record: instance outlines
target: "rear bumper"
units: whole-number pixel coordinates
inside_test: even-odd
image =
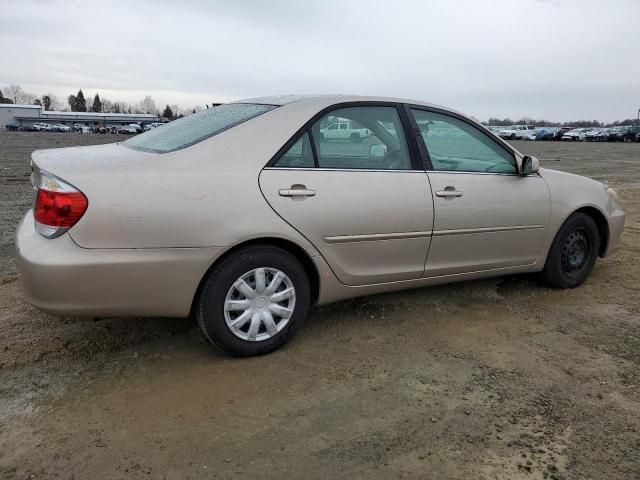
[[[609,217],[609,237],[606,251],[604,253],[603,257],[609,256],[617,251],[620,246],[622,233],[624,228],[625,214],[623,210],[618,208],[612,212]]]
[[[35,230],[31,210],[21,221],[16,234],[16,261],[21,277],[22,287],[27,301],[38,308],[49,313],[66,316],[160,316],[183,317],[188,316],[197,287],[210,266],[226,249],[222,247],[139,249],[87,249],[79,247],[67,233],[56,239],[44,239]]]

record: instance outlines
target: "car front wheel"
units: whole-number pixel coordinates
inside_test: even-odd
[[[600,247],[600,237],[597,226],[591,217],[583,213],[574,213],[565,222],[559,230],[551,246],[542,275],[546,282],[552,286],[559,288],[573,288],[582,284],[588,277],[592,271],[596,261]]]
[[[208,275],[204,282],[195,305],[195,316],[202,331],[209,341],[234,356],[251,356],[269,353],[283,346],[306,320],[311,302],[310,284],[305,270],[297,258],[285,250],[274,246],[251,246],[235,252],[222,260]]]

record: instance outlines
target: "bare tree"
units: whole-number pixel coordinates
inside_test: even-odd
[[[108,99],[104,98],[101,99],[102,105],[102,111],[106,113],[113,113],[114,103]]]
[[[26,92],[18,85],[13,84],[8,86],[5,90],[7,97],[11,99],[16,104],[27,104],[31,105],[35,104],[35,100],[38,99],[38,96],[32,93]]]
[[[5,95],[12,100],[15,104],[20,103],[18,100],[21,96],[23,92],[21,87],[18,85],[12,84],[5,88]]]
[[[145,96],[145,98],[141,101],[139,106],[140,106],[141,113],[154,114],[156,114],[157,110],[155,102],[152,98],[151,96]]]
[[[21,103],[27,104],[31,105],[36,104],[36,101],[39,100],[37,95],[28,92],[24,92],[23,95]]]

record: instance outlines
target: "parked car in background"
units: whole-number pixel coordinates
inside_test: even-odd
[[[82,125],[77,128],[77,133],[85,134],[92,133],[92,131],[90,127],[83,125]]]
[[[16,259],[26,301],[48,312],[66,316],[126,316],[195,317],[207,340],[238,356],[266,354],[282,346],[302,327],[312,306],[370,294],[507,274],[540,272],[546,283],[558,288],[575,288],[588,278],[598,258],[608,256],[618,248],[625,218],[614,190],[592,179],[539,167],[537,158],[524,155],[468,117],[442,107],[416,101],[352,96],[284,97],[245,100],[216,106],[117,144],[35,151],[32,155],[34,203],[16,231]],[[331,117],[344,119],[371,131],[366,143],[329,141],[318,134]]]
[[[614,127],[610,129],[607,140],[612,142],[615,141],[628,141],[635,140],[637,133],[640,133],[640,128],[636,126],[621,126],[617,127]]]
[[[541,127],[524,136],[523,139],[528,140],[534,140],[539,141],[543,140],[547,141],[549,140],[553,140],[555,134],[559,129],[555,127]]]
[[[164,125],[164,123],[158,122],[153,122],[144,126],[144,131],[152,130],[151,129],[160,127],[160,126]]]
[[[570,130],[566,132],[562,135],[562,141],[584,141],[586,137],[586,133],[592,129],[590,128],[575,128],[577,129]]]
[[[371,133],[369,129],[357,126],[350,122],[334,122],[323,128],[321,128],[319,134],[321,139],[332,140],[349,140],[355,143],[361,142],[363,138],[368,137]]]
[[[36,131],[52,131],[52,127],[50,124],[46,123],[34,123],[33,125],[33,129]]]
[[[80,123],[74,123],[73,127],[73,131],[76,132],[80,132],[83,127],[85,127],[85,125]]]
[[[141,129],[140,125],[134,124],[129,124],[118,129],[118,133],[127,134],[137,134],[142,132],[142,127]]]
[[[560,141],[562,140],[562,137],[565,133],[574,129],[573,127],[560,127],[556,132],[554,135],[553,140]]]
[[[547,141],[554,140],[555,136],[560,129],[557,127],[545,127],[541,129],[540,130],[538,134],[537,139],[538,140],[542,140]]]
[[[604,128],[595,128],[586,133],[585,140],[591,142],[603,142],[607,140],[608,136],[608,129]]]
[[[499,131],[499,136],[504,139],[512,139],[510,140],[522,139],[526,135],[532,133],[536,128],[531,125],[512,125],[514,126],[505,127]]]
[[[6,124],[5,127],[6,130],[11,131],[17,131],[20,129],[20,125],[16,124]]]
[[[61,124],[53,124],[51,127],[51,131],[56,132],[70,132],[71,130],[72,129],[68,126]]]

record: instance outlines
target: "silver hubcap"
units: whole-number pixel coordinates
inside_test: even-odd
[[[293,314],[296,296],[293,284],[287,275],[281,271],[273,268],[263,267],[249,271],[236,280],[230,288],[225,299],[224,308],[225,321],[233,334],[246,341],[263,341],[271,338],[284,329]]]

